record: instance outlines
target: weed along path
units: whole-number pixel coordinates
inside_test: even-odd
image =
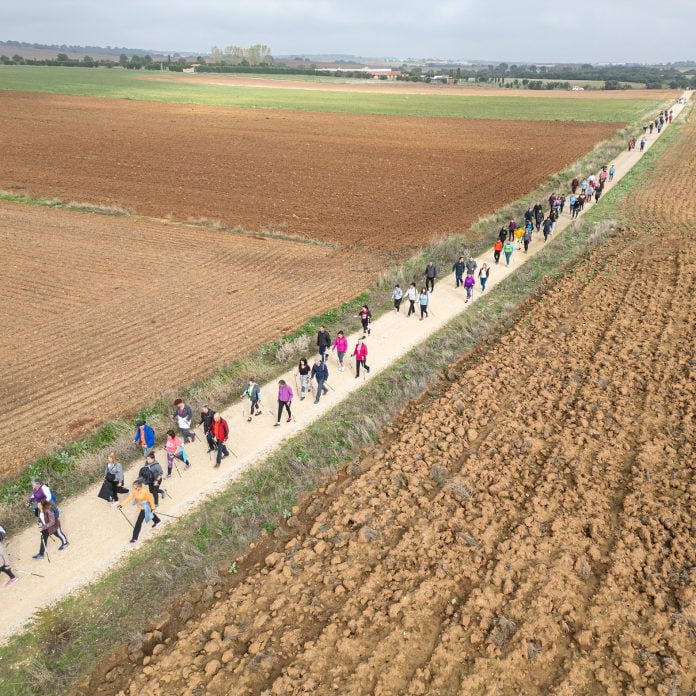
[[[89,582],[123,559],[132,548],[129,543],[131,528],[119,511],[97,497],[97,488],[61,503],[63,529],[71,544],[59,554],[56,544],[49,542],[50,560],[33,561],[31,557],[39,551],[40,536],[34,526],[10,540],[8,549],[14,567],[21,572],[21,580],[10,590],[0,608],[0,640],[5,640],[31,619],[34,613]],[[294,421],[275,427],[277,384],[265,384],[261,390],[263,414],[247,422],[241,410],[249,408],[246,400],[225,410],[223,414],[230,426],[229,445],[234,454],[223,460],[222,467],[215,469],[206,451],[206,442],[200,439],[187,448],[193,466],[164,482],[169,495],[159,503],[164,522],[158,530],[144,529],[139,544],[158,543],[157,538],[173,516],[183,515],[201,500],[216,493],[241,472],[263,458],[285,441],[331,410],[338,403],[363,385],[363,375],[357,380],[348,360],[345,372],[340,372],[333,353],[328,361],[331,391],[316,406],[310,397],[301,402],[297,393],[293,402]],[[440,279],[431,298],[430,316],[421,322],[417,315],[407,319],[408,301],[399,315],[392,312],[375,321],[366,342],[369,349],[370,380],[467,308],[481,296],[480,285],[476,287],[473,302],[465,303],[464,288],[456,289],[453,276],[449,274]],[[486,261],[492,268],[486,292],[512,274],[544,246],[543,236],[536,232],[528,253],[515,249],[509,267],[493,263],[491,251],[476,259],[479,266]],[[638,149],[624,152],[615,159],[616,175],[609,188],[616,184],[642,156]],[[136,477],[141,462],[138,458],[127,467],[126,486]],[[550,242],[572,223],[566,212],[560,220]],[[295,389],[294,369],[282,376]],[[350,355],[360,334],[348,336]],[[123,510],[134,523],[135,509],[128,508]],[[156,453],[161,464],[167,460],[160,448]],[[648,138],[648,149],[658,136],[654,134]],[[675,116],[683,109],[680,105],[674,105]],[[43,577],[27,575],[28,570]]]

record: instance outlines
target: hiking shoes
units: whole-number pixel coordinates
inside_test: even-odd
[[[40,560],[44,558],[44,554],[42,553],[40,553],[33,556],[31,557],[35,560]]]

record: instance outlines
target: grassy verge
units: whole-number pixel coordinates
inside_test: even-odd
[[[41,683],[42,694],[62,694],[115,648],[114,635],[122,642],[139,637],[144,621],[142,597],[157,597],[157,605],[165,607],[198,584],[218,574],[221,566],[235,573],[234,558],[245,551],[250,541],[274,530],[302,495],[360,455],[360,450],[376,441],[382,429],[389,426],[408,402],[441,379],[442,371],[483,340],[491,341],[520,318],[519,306],[542,293],[554,280],[571,271],[585,253],[613,231],[612,219],[619,215],[619,207],[627,192],[643,183],[646,174],[664,149],[677,141],[680,128],[676,123],[597,207],[469,309],[292,440],[254,468],[245,472],[216,498],[205,502],[167,530],[166,534],[129,555],[122,565],[90,586],[41,613],[35,626],[0,648],[0,695],[22,696],[36,693],[36,683]]]
[[[614,138],[599,144],[585,156],[552,177],[536,190],[473,224],[467,231],[436,240],[408,259],[398,263],[384,272],[375,282],[373,286],[343,305],[312,319],[289,334],[263,346],[254,355],[241,357],[224,365],[215,373],[175,393],[167,391],[135,413],[127,414],[121,419],[104,424],[99,430],[80,440],[72,442],[34,461],[15,478],[0,487],[0,516],[6,529],[13,532],[28,524],[26,510],[22,501],[28,494],[32,477],[39,476],[49,481],[63,498],[79,493],[101,478],[105,456],[110,451],[115,451],[124,461],[132,458],[132,418],[145,417],[160,434],[171,424],[168,417],[174,397],[180,396],[197,408],[200,404],[209,403],[218,411],[236,401],[251,374],[262,383],[273,380],[302,355],[312,354],[314,344],[314,335],[323,323],[333,336],[339,329],[347,331],[357,330],[356,307],[368,302],[375,317],[390,309],[389,292],[397,281],[404,287],[414,281],[420,281],[426,261],[431,259],[444,271],[448,271],[457,256],[470,253],[476,256],[489,248],[498,228],[512,217],[519,218],[528,206],[545,201],[551,192],[565,190],[575,174],[596,171],[624,149],[628,134],[634,132],[638,124],[633,124],[617,132]],[[42,199],[24,197],[23,202],[43,205]]]
[[[70,201],[65,201],[55,198],[43,198],[35,197],[23,194],[18,194],[0,190],[0,200],[30,204],[53,208],[70,210],[80,212],[86,212],[111,216],[127,216],[132,215],[132,211],[118,206],[109,206],[101,204],[95,204]]]
[[[448,94],[420,94],[345,92],[325,90],[307,90],[238,86],[204,83],[206,75],[196,76],[201,82],[184,81],[170,75],[120,70],[34,66],[0,66],[0,89],[187,104],[304,111],[403,116],[422,116],[479,119],[626,122],[632,121],[648,110],[657,107],[659,101],[644,98],[611,100],[604,98],[540,97],[492,96]]]

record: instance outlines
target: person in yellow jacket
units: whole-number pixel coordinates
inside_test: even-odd
[[[521,248],[521,243],[524,233],[524,229],[521,227],[517,227],[514,231],[514,235],[517,245],[516,243],[516,248],[519,249]]]
[[[153,521],[152,527],[155,528],[161,521],[159,517],[154,513],[155,505],[153,496],[140,479],[136,479],[133,483],[131,492],[128,496],[117,508],[122,509],[124,505],[133,504],[140,510],[133,531],[132,539],[130,541],[131,545],[136,543],[144,521]]]

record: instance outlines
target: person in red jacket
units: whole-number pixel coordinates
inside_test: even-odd
[[[229,436],[229,428],[225,419],[223,419],[219,413],[215,413],[210,431],[217,451],[215,468],[220,467],[222,458],[229,456],[229,452],[225,444]]]
[[[368,374],[370,369],[366,362],[368,351],[366,344],[364,342],[364,337],[358,338],[358,340],[352,355],[355,359],[356,363],[356,378],[358,378],[360,374],[360,367],[361,365]]]

